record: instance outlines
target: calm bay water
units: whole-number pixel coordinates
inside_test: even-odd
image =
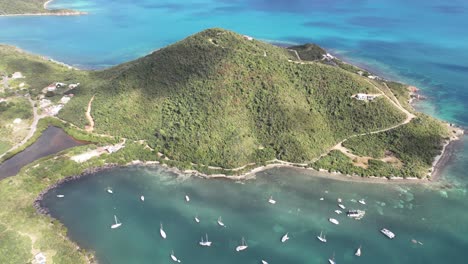
[[[183,263],[260,263],[262,258],[270,263],[324,263],[335,254],[336,263],[444,263],[448,260],[463,264],[468,243],[468,204],[462,202],[466,194],[463,190],[439,190],[416,185],[376,184],[351,183],[315,177],[309,172],[290,169],[274,169],[258,174],[256,179],[242,182],[217,179],[213,180],[178,176],[160,168],[131,167],[104,171],[58,188],[48,193],[43,203],[51,209],[52,215],[68,226],[70,237],[84,247],[96,250],[99,261],[103,263],[171,263],[169,256],[172,249]],[[344,205],[350,208],[366,210],[366,216],[361,220],[354,220],[334,212],[337,208],[337,198],[342,198]],[[389,240],[377,231],[383,227],[387,227],[396,233],[396,239]],[[206,232],[213,243],[211,248],[202,248],[197,243]],[[249,247],[245,252],[236,252],[235,248],[244,236]],[[123,224],[119,229],[110,229],[115,214]],[[315,238],[321,231],[325,233],[328,241],[325,245]],[[168,239],[164,240],[159,236],[159,226],[162,221]],[[355,249],[361,245],[363,255],[359,258],[354,256]],[[291,239],[283,244],[279,240],[288,231]],[[340,220],[340,225],[334,225],[328,222],[329,216]],[[227,228],[219,227],[216,222],[220,215]],[[271,194],[277,202],[275,206],[267,202]],[[355,201],[365,198],[367,205],[362,205]],[[411,243],[411,238],[421,241],[423,245]],[[197,213],[200,220],[199,225],[193,220]],[[115,193],[110,194],[105,191],[110,186]],[[185,202],[184,195],[190,195],[190,202]],[[145,195],[145,202],[140,202],[140,195]],[[65,198],[57,198],[56,194],[64,194]]]
[[[295,170],[272,170],[258,175],[257,179],[242,184],[223,180],[182,179],[160,169],[131,168],[110,170],[63,186],[50,192],[45,201],[52,213],[66,225],[72,238],[86,248],[94,249],[102,263],[168,263],[171,249],[186,263],[259,263],[262,258],[272,263],[323,263],[335,253],[337,263],[426,263],[465,262],[464,250],[468,249],[468,204],[467,200],[468,180],[468,149],[464,143],[443,173],[444,187],[347,183],[314,177]],[[91,13],[87,16],[71,17],[0,17],[0,42],[14,45],[82,68],[104,68],[139,57],[209,27],[222,27],[272,42],[296,43],[315,42],[350,61],[372,69],[382,75],[420,87],[430,99],[417,107],[422,111],[448,121],[468,126],[468,115],[465,111],[468,105],[468,1],[417,0],[413,1],[299,0],[232,0],[160,1],[152,0],[55,0],[50,7],[79,9]],[[336,215],[341,224],[333,227],[326,219],[335,214],[337,196],[343,198],[346,206],[360,208],[349,199],[367,198],[367,216],[360,222]],[[196,241],[206,232],[214,244],[212,248],[199,248]],[[395,240],[387,239],[377,232],[384,225],[398,234]],[[234,249],[244,235],[250,247],[246,252],[235,253]],[[162,241],[158,233],[160,220],[164,223],[169,239]],[[115,213],[124,225],[116,230],[109,229]],[[320,244],[315,237],[322,230],[327,234],[328,244]],[[278,242],[283,232],[290,232],[291,240],[285,244]],[[363,245],[363,256],[358,259],[352,255],[358,245]],[[222,216],[228,228],[222,229],[216,226],[216,218]],[[265,201],[273,194],[279,203],[273,207]],[[203,222],[198,225],[192,219],[197,212]],[[182,199],[187,192],[193,200],[188,204]],[[116,192],[112,196],[104,191],[110,185]],[[411,238],[419,240],[425,245],[411,244]],[[58,193],[66,194],[64,199],[55,198]],[[144,204],[138,200],[143,193],[146,198]]]

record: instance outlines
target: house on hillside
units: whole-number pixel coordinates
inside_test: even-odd
[[[21,72],[14,72],[11,77],[11,79],[17,79],[24,78],[24,77]]]
[[[363,93],[359,93],[354,96],[357,100],[367,101],[371,101],[375,99],[378,95],[366,94]]]

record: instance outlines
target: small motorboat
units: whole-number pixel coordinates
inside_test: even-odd
[[[145,199],[146,198],[142,195],[141,197],[140,195],[140,200],[143,202]]]
[[[196,223],[200,223],[200,219],[199,219],[197,214],[194,218],[194,219]]]
[[[364,199],[361,199],[357,201],[361,204],[366,205],[366,203]]]
[[[337,201],[338,203],[342,203],[342,199],[340,198],[338,198]]]
[[[345,209],[347,208],[342,204],[338,204],[338,208],[339,207],[344,210]]]
[[[268,264],[268,262],[264,260],[261,260],[261,263],[264,264]]]
[[[361,256],[361,246],[358,246],[360,247],[356,250],[355,255],[356,256]]]
[[[187,195],[185,195],[185,199],[187,203],[188,202],[190,201],[190,197]]]
[[[268,201],[270,204],[276,204],[276,202],[272,197],[271,195]]]
[[[201,237],[201,242],[200,240],[199,245],[206,247],[210,247],[212,243],[212,242],[208,240],[208,237],[206,233],[206,240],[203,240],[203,237]]]
[[[391,231],[385,228],[383,228],[379,231],[390,239],[393,239],[396,235]]]
[[[175,262],[181,263],[179,262],[181,262],[175,255],[173,250],[170,255],[171,259]]]
[[[286,234],[282,236],[281,241],[283,243],[285,243],[288,239],[289,241],[289,237],[287,232]]]
[[[61,198],[65,197],[63,196],[65,195],[59,194],[57,195],[56,196],[56,197]]]
[[[115,229],[120,227],[120,226],[123,224],[119,222],[115,214],[114,216],[114,220],[115,222],[112,226],[111,224],[111,229]]]
[[[332,259],[328,259],[329,264],[336,264],[335,259],[334,261],[334,257],[330,258]]]
[[[340,210],[335,210],[334,212],[337,214],[341,214],[343,212]]]
[[[224,223],[223,224],[222,220],[221,216],[220,216],[217,221],[218,225],[224,227],[226,227]]]
[[[322,197],[318,200],[323,201],[325,199]]]
[[[108,187],[106,191],[111,194],[113,194],[113,192],[112,188]]]
[[[321,232],[319,236],[317,236],[317,238],[318,240],[324,243],[328,242],[327,241],[325,235],[324,237],[321,230]]]
[[[248,247],[244,238],[243,236],[242,239],[241,245],[237,246],[236,249],[237,252],[242,251],[248,248]]]
[[[166,233],[163,229],[163,225],[164,224],[160,223],[160,234],[163,239],[166,239],[167,238],[167,234]]]
[[[328,218],[329,222],[334,223],[332,224],[338,225],[339,223],[339,221],[333,218],[329,218],[329,220]]]

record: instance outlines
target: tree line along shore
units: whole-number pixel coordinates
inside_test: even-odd
[[[9,86],[0,93],[0,97],[6,99],[1,106],[8,110],[10,98],[28,97],[35,101],[41,113],[46,113],[48,108],[42,108],[40,103],[47,99],[52,105],[62,104],[61,110],[49,117],[41,119],[35,134],[25,145],[15,151],[21,151],[35,140],[48,125],[60,126],[77,139],[89,141],[90,145],[77,147],[36,161],[22,169],[18,175],[0,181],[0,196],[5,197],[0,206],[0,230],[4,230],[2,236],[12,242],[7,245],[2,244],[0,258],[1,263],[24,263],[39,252],[46,252],[53,263],[90,263],[93,255],[80,249],[66,237],[66,229],[61,223],[37,212],[33,203],[45,189],[72,175],[80,175],[90,168],[97,168],[110,164],[125,166],[137,162],[160,163],[190,173],[219,176],[242,175],[272,163],[361,176],[404,177],[426,178],[431,173],[434,159],[442,153],[445,144],[460,137],[460,129],[415,111],[409,103],[410,93],[406,85],[385,80],[366,71],[341,61],[315,45],[301,45],[286,49],[270,45],[245,36],[221,29],[209,29],[136,60],[101,71],[84,71],[67,67],[3,45],[0,49],[0,72],[4,73],[2,79],[16,72],[22,72],[21,82],[8,79]],[[125,144],[119,150],[77,162],[70,158],[99,148],[115,145],[125,139]],[[86,115],[88,111],[94,123],[92,132],[86,130],[89,120]],[[71,98],[65,105],[60,102],[65,97]],[[3,158],[12,157],[13,152]]]

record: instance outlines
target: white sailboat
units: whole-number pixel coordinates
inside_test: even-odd
[[[217,221],[218,225],[224,227],[225,227],[225,225],[222,221],[222,220],[221,216],[220,216]]]
[[[61,194],[57,195],[56,196],[56,197],[61,198],[63,198],[65,196]]]
[[[163,226],[161,222],[160,224],[160,234],[163,239],[166,239],[167,238],[167,234],[166,233],[163,229]]]
[[[199,243],[200,245],[206,247],[210,247],[212,243],[212,242],[208,240],[208,237],[206,233],[206,240],[203,240],[203,237],[201,237],[201,241]]]
[[[114,217],[115,223],[112,225],[111,226],[112,229],[115,229],[121,226],[123,224],[119,222],[115,214]]]
[[[286,234],[282,236],[281,241],[283,243],[287,241],[288,239],[289,241],[289,237],[287,232]]]
[[[342,199],[340,198],[338,198],[337,201],[338,203],[342,203]]]
[[[333,211],[337,214],[341,214],[342,212],[342,211],[337,209],[338,210]]]
[[[140,195],[140,200],[143,202],[145,199],[146,198],[142,195],[141,197]]]
[[[199,219],[197,214],[194,218],[194,219],[196,223],[200,223],[200,219]]]
[[[319,236],[317,236],[317,238],[318,240],[324,243],[326,243],[327,242],[326,237],[322,235],[322,230]]]
[[[276,204],[276,202],[272,197],[271,195],[268,201],[270,204]]]
[[[361,246],[358,246],[360,247],[356,250],[355,255],[356,256],[361,256]]]
[[[175,255],[173,250],[172,249],[170,256],[173,261],[176,262],[180,263],[181,262]]]
[[[334,223],[332,224],[338,225],[339,223],[339,221],[333,218],[329,218],[329,222]]]
[[[336,264],[335,259],[334,261],[334,256],[330,259],[328,259],[329,264]]]
[[[261,260],[262,264],[268,264],[268,262],[264,260]]]
[[[323,201],[325,199],[322,197],[318,200]]]
[[[242,239],[241,245],[237,246],[236,249],[237,252],[242,251],[248,248],[248,247],[244,238],[243,236]]]
[[[190,197],[187,195],[185,195],[185,199],[187,203],[188,202],[190,201]]]
[[[113,192],[112,188],[108,187],[107,190],[108,193],[113,194]]]
[[[345,209],[347,208],[342,204],[338,204],[339,207],[344,210]]]
[[[358,202],[361,204],[366,205],[366,203],[364,199],[360,199]]]

